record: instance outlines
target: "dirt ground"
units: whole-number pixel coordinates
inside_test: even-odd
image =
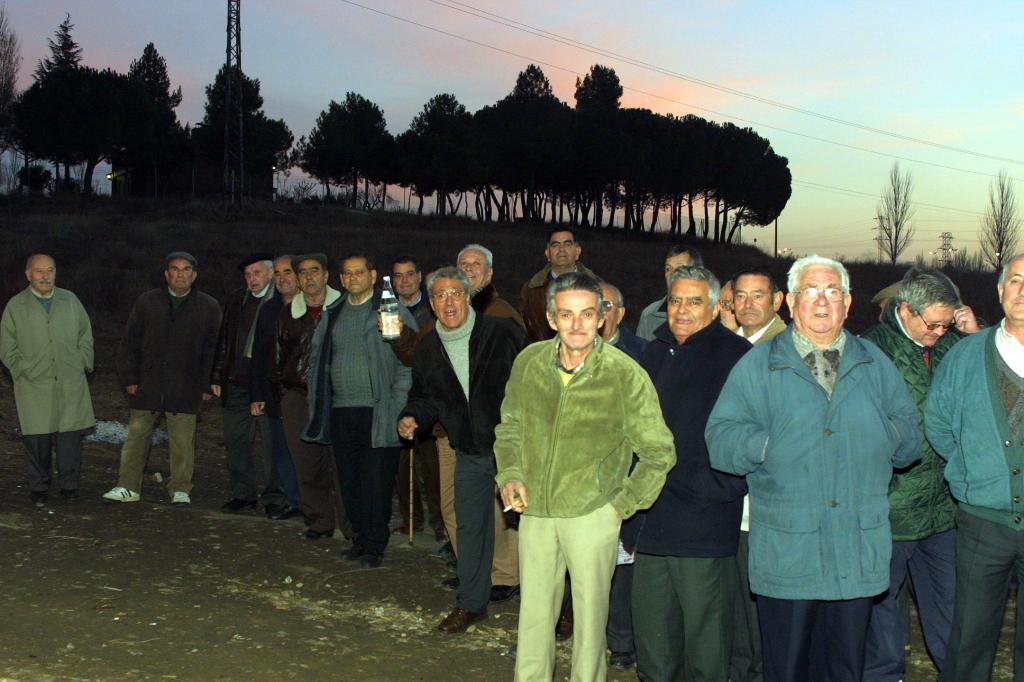
[[[167,474],[166,448],[156,446],[151,456],[140,504],[106,504],[99,496],[115,484],[119,447],[110,444],[86,443],[79,503],[62,503],[53,484],[50,503],[42,509],[30,505],[10,383],[0,380],[0,559],[1,591],[0,680],[118,680],[163,679],[216,680],[512,680],[513,662],[505,653],[515,640],[518,599],[492,607],[489,619],[461,635],[442,635],[435,627],[453,605],[454,594],[438,586],[451,573],[434,553],[438,544],[424,533],[410,546],[404,537],[394,536],[381,569],[365,570],[337,557],[348,544],[341,536],[313,542],[304,540],[302,520],[268,521],[259,513],[232,515],[217,511],[230,495],[224,463],[219,406],[209,406],[201,416],[192,508],[172,508],[165,490],[152,474]],[[110,360],[115,340],[98,338],[98,367],[92,391],[98,419],[127,421],[127,409],[119,393]],[[936,675],[915,628],[908,681],[932,680]],[[558,679],[568,677],[570,644],[558,645]],[[1012,679],[1010,651],[1003,645],[996,679]],[[609,671],[609,680],[635,680],[635,674]]]

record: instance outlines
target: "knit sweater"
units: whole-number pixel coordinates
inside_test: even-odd
[[[436,330],[457,378],[467,398],[469,397],[469,341],[475,322],[475,313],[471,307],[468,310],[468,316],[464,324],[453,330],[448,330],[442,325],[437,325]]]

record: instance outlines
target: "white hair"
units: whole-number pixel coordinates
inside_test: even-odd
[[[787,280],[787,288],[790,293],[795,293],[801,276],[804,270],[810,267],[819,266],[827,267],[836,271],[840,278],[840,285],[844,293],[850,293],[850,280],[848,271],[839,261],[813,254],[796,260],[789,270]]]

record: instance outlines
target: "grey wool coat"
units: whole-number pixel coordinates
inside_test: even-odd
[[[96,425],[86,373],[92,371],[94,362],[94,343],[89,317],[75,294],[65,289],[55,287],[49,312],[42,306],[30,289],[26,289],[10,299],[0,321],[0,360],[11,371],[21,431],[25,436],[84,430]]]

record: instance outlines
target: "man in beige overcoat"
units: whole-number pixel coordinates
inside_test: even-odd
[[[86,373],[93,371],[94,351],[90,320],[78,298],[70,291],[55,286],[56,266],[52,257],[37,253],[27,260],[25,273],[30,286],[9,300],[0,321],[0,360],[11,371],[20,426],[27,454],[29,488],[32,502],[38,507],[46,504],[51,478],[51,451],[56,445],[58,481],[61,497],[66,501],[78,500],[82,432],[96,425]]]

